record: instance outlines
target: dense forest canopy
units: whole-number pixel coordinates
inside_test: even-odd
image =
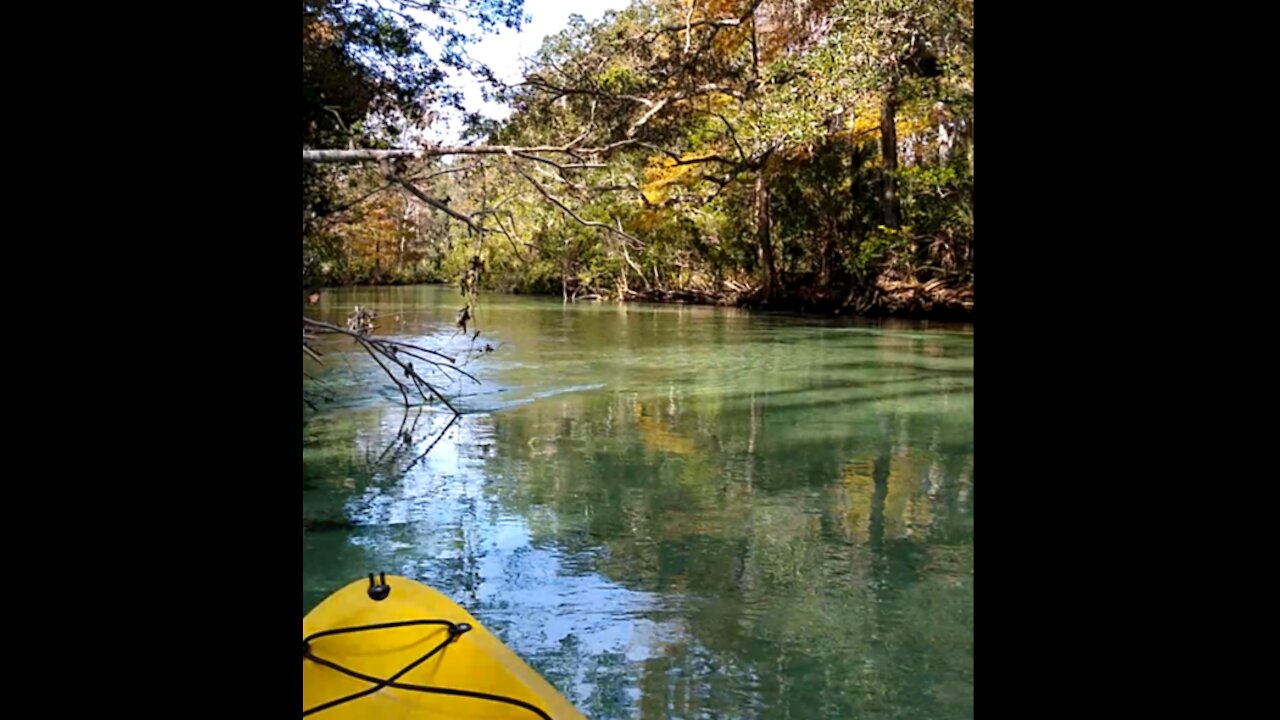
[[[716,302],[871,313],[971,314],[973,284],[973,6],[971,0],[639,0],[592,23],[579,17],[543,44],[520,83],[505,85],[467,59],[464,46],[480,31],[521,23],[521,2],[348,2],[304,0],[304,150],[344,151],[304,154],[304,285],[441,281],[509,291],[563,294],[566,299],[597,298]],[[473,116],[461,142],[446,147],[422,139],[441,109],[460,105],[457,89],[448,86],[448,68],[470,70],[514,110],[502,123]]]

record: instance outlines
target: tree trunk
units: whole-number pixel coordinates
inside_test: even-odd
[[[408,238],[408,233],[406,228],[409,224],[412,210],[414,206],[409,202],[408,198],[403,198],[403,206],[399,231],[399,246],[397,256],[397,270],[403,273],[404,267],[406,246]]]
[[[769,188],[766,182],[764,173],[762,169],[757,175],[755,187],[755,197],[757,218],[756,229],[757,240],[761,261],[765,271],[763,292],[767,302],[774,299],[778,290],[776,268],[771,239],[771,222]]]
[[[965,123],[964,132],[965,148],[967,155],[970,187],[969,192],[969,205],[970,235],[967,248],[967,261],[969,272],[973,271],[973,250],[974,180],[974,133],[972,110]]]
[[[898,158],[896,128],[896,120],[897,102],[894,88],[886,93],[882,106],[880,126],[881,136],[881,148],[883,164],[882,171],[882,207],[885,225],[895,229],[900,227],[900,213],[894,174],[898,168]]]
[[[974,179],[974,140],[973,119],[972,114],[968,119],[966,130],[967,138],[967,149],[969,176],[971,185],[970,190],[970,214],[972,220],[974,200],[973,201],[974,191],[973,181]]]
[[[823,239],[821,243],[820,258],[819,287],[824,290],[829,289],[831,278],[831,270],[833,263],[834,248],[835,244],[834,235],[835,231],[827,220],[823,219],[820,223],[820,229]]]

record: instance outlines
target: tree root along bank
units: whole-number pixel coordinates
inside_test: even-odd
[[[936,282],[922,283],[918,281],[886,281],[879,282],[867,292],[853,295],[805,289],[779,292],[771,302],[758,287],[746,292],[732,290],[714,291],[683,289],[656,289],[644,291],[629,290],[614,294],[593,292],[568,298],[572,300],[613,300],[676,304],[711,305],[832,315],[854,315],[909,318],[971,320],[973,316],[973,287],[949,287]]]

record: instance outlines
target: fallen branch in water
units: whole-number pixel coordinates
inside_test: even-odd
[[[347,328],[303,316],[303,350],[307,355],[322,363],[321,355],[308,341],[314,334],[341,334],[352,338],[378,365],[401,393],[405,407],[413,406],[410,396],[415,393],[423,403],[429,403],[432,397],[438,399],[456,416],[461,414],[438,389],[422,375],[429,367],[449,377],[453,373],[479,383],[474,376],[457,366],[455,358],[433,350],[405,342],[373,336],[373,315],[358,307],[348,320]],[[415,360],[423,364],[415,367]],[[392,367],[398,368],[398,374]]]

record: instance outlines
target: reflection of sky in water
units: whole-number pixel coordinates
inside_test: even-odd
[[[624,589],[591,569],[593,550],[567,553],[551,545],[537,545],[526,519],[504,513],[487,491],[481,457],[464,455],[463,450],[489,445],[493,439],[488,417],[472,415],[460,421],[418,466],[396,483],[368,488],[350,501],[348,512],[359,527],[350,540],[391,570],[430,584],[461,604],[519,654],[551,679],[575,703],[599,702],[599,662],[615,658],[634,667],[659,653],[663,641],[681,635],[679,624],[649,619],[675,614],[656,595]],[[640,690],[632,676],[624,687],[612,682],[614,697],[602,701],[616,705],[624,692],[627,705],[640,701]]]

